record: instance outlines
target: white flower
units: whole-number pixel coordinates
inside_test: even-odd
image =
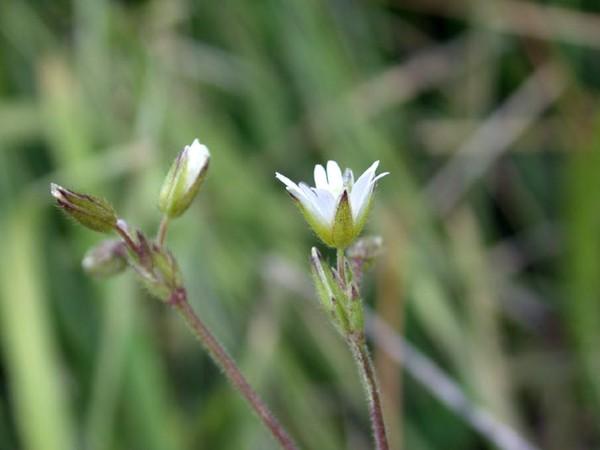
[[[345,248],[356,238],[364,226],[369,208],[374,187],[379,179],[388,174],[387,172],[376,175],[376,170],[380,161],[374,162],[355,182],[352,170],[348,169],[343,174],[338,164],[334,161],[327,161],[327,170],[321,165],[316,165],[314,171],[315,188],[301,182],[297,184],[278,172],[275,177],[285,184],[287,190],[296,201],[311,226],[318,236],[329,246],[339,248]]]
[[[183,213],[187,209],[197,193],[200,186],[205,177],[209,165],[210,157],[210,153],[207,147],[195,139],[190,146],[186,146],[179,154],[173,163],[167,175],[162,187],[159,197],[159,207],[162,212],[172,218],[177,217]]]

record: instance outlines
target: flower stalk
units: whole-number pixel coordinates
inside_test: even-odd
[[[346,285],[348,281],[346,277],[346,257],[343,249],[337,249],[337,267],[342,289],[346,292],[350,305],[351,322],[352,328],[348,330],[344,336],[357,366],[369,405],[369,414],[376,450],[389,450],[389,445],[384,420],[382,404],[380,397],[380,393],[373,363],[368,351],[364,331],[364,324],[362,304],[358,305],[352,303],[360,302],[358,288],[351,283],[349,290]]]
[[[168,303],[179,313],[214,361],[217,366],[221,369],[235,389],[242,395],[283,449],[288,450],[297,450],[298,448],[290,436],[277,420],[270,410],[247,381],[231,357],[205,324],[196,314],[187,299],[187,292],[183,288],[173,292]]]
[[[168,228],[170,221],[168,216],[164,215],[161,220],[159,227],[159,230],[157,236],[157,242],[160,247],[164,246],[168,229]]]
[[[297,184],[276,171],[276,178],[282,182],[316,235],[327,245],[336,249],[336,269],[331,268],[323,262],[320,252],[314,246],[311,251],[311,270],[317,293],[322,306],[332,323],[348,344],[359,371],[368,401],[371,422],[376,450],[389,450],[379,390],[374,368],[367,348],[364,330],[364,312],[360,290],[360,285],[365,271],[381,248],[381,238],[369,238],[360,240],[351,246],[357,238],[365,225],[371,204],[372,195],[377,181],[389,173],[375,174],[380,161],[372,164],[355,182],[352,170],[346,169],[343,174],[336,161],[328,161],[326,168],[316,164],[314,171],[315,186],[311,187],[303,182]],[[349,259],[344,253],[349,247]]]
[[[389,445],[383,415],[383,411],[378,384],[373,363],[368,351],[364,337],[364,334],[356,337],[350,337],[348,341],[352,354],[357,365],[369,404],[369,414],[371,422],[372,430],[377,450],[389,450]]]

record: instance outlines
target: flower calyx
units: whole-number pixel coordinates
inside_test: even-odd
[[[109,202],[101,198],[86,194],[78,193],[65,188],[54,183],[51,183],[50,188],[51,195],[55,198],[57,204],[63,211],[82,225],[92,230],[104,233],[111,232],[115,228],[118,218],[114,209]]]
[[[130,240],[134,243],[133,247],[129,246],[129,263],[135,271],[143,285],[148,291],[152,295],[165,302],[169,302],[174,292],[183,289],[183,283],[181,273],[176,260],[172,253],[166,248],[148,240],[142,232],[138,231],[136,234],[136,240]]]

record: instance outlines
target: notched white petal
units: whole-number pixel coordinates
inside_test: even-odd
[[[328,178],[329,188],[333,193],[339,194],[339,192],[343,187],[343,182],[342,173],[340,168],[337,162],[331,160],[327,162],[327,172]]]
[[[325,170],[323,166],[319,164],[315,166],[314,173],[315,186],[320,189],[327,189],[328,187],[327,175]]]
[[[315,194],[317,200],[318,206],[322,213],[324,218],[329,226],[332,224],[335,216],[336,203],[337,199],[328,190],[322,189],[314,189],[313,191]]]
[[[344,236],[352,240],[361,230],[357,228],[362,227],[376,182],[390,173],[375,174],[380,162],[376,161],[355,180],[352,170],[346,169],[343,174],[337,162],[331,160],[324,166],[319,164],[314,167],[314,177],[315,187],[311,187],[303,182],[296,184],[280,173],[276,173],[276,177],[285,185],[287,190],[296,198],[309,216],[309,220],[319,235],[329,245],[347,245]],[[328,240],[327,233],[332,233],[340,207],[347,208],[340,203],[347,197],[348,207],[351,218],[345,215],[348,229],[344,235],[337,234],[338,238],[333,242]]]
[[[380,163],[380,161],[378,160],[374,162],[365,172],[370,172],[375,173],[375,172],[378,167]]]

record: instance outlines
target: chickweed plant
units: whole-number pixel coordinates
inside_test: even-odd
[[[58,206],[83,226],[101,233],[114,233],[117,237],[103,241],[84,256],[82,264],[85,271],[94,276],[109,277],[130,268],[150,294],[175,309],[182,317],[214,361],[235,388],[245,399],[282,448],[286,450],[297,450],[296,444],[245,378],[232,358],[192,308],[176,258],[165,245],[170,221],[183,215],[199,191],[206,177],[210,161],[210,153],[207,147],[195,141],[180,152],[170,168],[159,194],[158,206],[163,216],[154,239],[149,238],[141,230],[133,228],[119,215],[108,201],[91,195],[78,193],[53,183],[49,189]],[[379,251],[382,243],[380,238],[358,239],[367,219],[376,182],[389,173],[375,174],[380,162],[374,162],[355,182],[352,170],[346,169],[343,174],[337,162],[329,161],[325,167],[317,165],[314,170],[315,187],[310,187],[302,182],[297,184],[278,172],[275,176],[283,183],[310,226],[323,243],[336,250],[337,259],[335,267],[329,267],[316,247],[311,248],[310,260],[312,274],[321,305],[332,323],[348,345],[357,365],[367,397],[376,450],[389,450],[379,390],[374,368],[366,343],[364,327],[364,311],[360,290],[363,274]]]
[[[364,311],[360,290],[360,284],[364,273],[381,247],[381,238],[357,239],[365,224],[371,205],[373,193],[378,180],[387,175],[387,172],[375,175],[380,161],[375,161],[355,182],[353,171],[347,168],[343,174],[336,161],[328,161],[326,169],[321,165],[316,165],[314,171],[315,187],[310,187],[303,182],[297,184],[278,172],[275,177],[285,185],[288,192],[317,236],[328,246],[336,249],[337,259],[335,268],[327,266],[316,246],[311,249],[311,263],[312,275],[321,304],[331,322],[347,343],[356,362],[368,400],[372,429],[377,450],[389,450],[378,384],[373,364],[367,348],[364,327]]]
[[[206,176],[210,160],[210,151],[196,140],[181,151],[170,168],[159,195],[158,206],[163,215],[155,240],[150,239],[141,230],[135,230],[123,219],[119,217],[113,207],[106,200],[93,196],[72,191],[55,184],[51,184],[51,193],[60,208],[86,228],[103,233],[116,233],[119,239],[106,240],[86,254],[82,264],[85,270],[92,275],[109,276],[131,268],[150,294],[174,308],[182,317],[216,364],[223,372],[234,387],[245,399],[283,449],[294,450],[298,448],[290,436],[245,378],[232,358],[193,309],[188,301],[188,296],[176,258],[165,245],[169,222],[179,217],[186,211],[197,194]]]

